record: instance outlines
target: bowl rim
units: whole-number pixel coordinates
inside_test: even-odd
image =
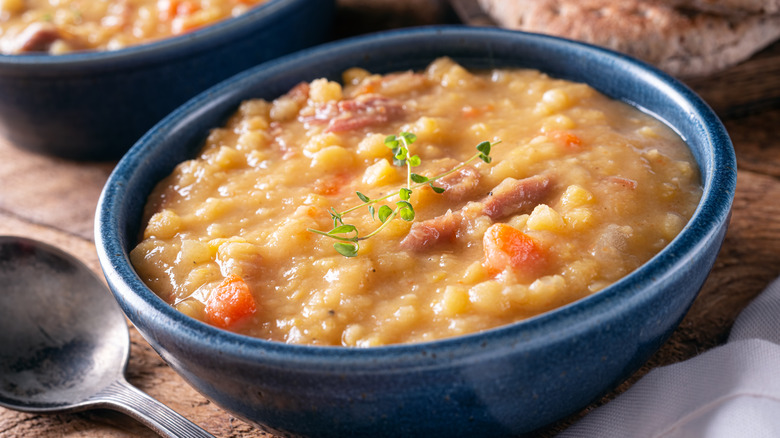
[[[364,371],[386,367],[390,364],[406,369],[474,361],[476,357],[497,354],[485,345],[492,344],[533,351],[556,340],[565,338],[596,320],[648,300],[652,293],[644,293],[652,283],[670,281],[676,270],[685,265],[692,255],[702,250],[727,224],[736,187],[736,160],[732,144],[722,123],[708,105],[688,87],[655,67],[611,50],[554,36],[492,28],[453,26],[445,25],[386,31],[354,37],[325,44],[270,61],[241,73],[205,91],[181,106],[144,135],[119,162],[107,182],[98,204],[95,226],[95,240],[101,265],[117,300],[125,300],[135,313],[154,314],[155,325],[176,326],[176,334],[183,344],[204,344],[240,362],[262,362],[269,366],[287,367],[293,362],[300,368]],[[294,345],[241,335],[219,329],[184,315],[163,301],[143,283],[132,268],[120,231],[116,207],[124,197],[125,179],[136,167],[144,163],[144,154],[163,138],[169,129],[198,116],[198,107],[222,93],[246,87],[254,81],[260,81],[293,65],[310,64],[326,59],[329,55],[362,47],[414,42],[422,38],[468,38],[474,36],[512,39],[518,43],[575,49],[619,65],[674,96],[675,101],[688,112],[689,119],[700,124],[710,146],[704,163],[699,162],[702,178],[702,197],[693,215],[679,235],[654,257],[626,276],[601,291],[528,319],[476,333],[424,342],[364,348],[333,346]]]
[[[186,56],[191,53],[205,50],[228,42],[232,36],[251,31],[259,24],[271,22],[279,15],[306,5],[310,0],[270,0],[253,8],[235,17],[230,17],[191,32],[181,35],[168,37],[115,50],[92,50],[54,55],[33,53],[29,54],[0,54],[0,67],[7,71],[38,69],[58,67],[60,72],[64,69],[97,69],[116,70],[127,64],[136,64],[140,60],[148,64],[168,62],[172,59]]]

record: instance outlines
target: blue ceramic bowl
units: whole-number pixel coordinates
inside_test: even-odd
[[[188,99],[211,86],[241,71],[273,58],[326,41],[330,36],[334,0],[269,0],[269,2],[242,15],[185,35],[116,51],[89,52],[63,55],[0,55],[0,134],[17,146],[66,158],[86,160],[118,159],[152,126]]]
[[[96,238],[100,261],[109,284],[128,317],[162,357],[195,388],[229,412],[268,430],[305,436],[503,436],[531,431],[579,410],[632,374],[663,344],[685,314],[710,271],[724,237],[736,183],[735,155],[725,129],[707,105],[686,87],[658,70],[613,52],[552,37],[492,29],[441,27],[396,31],[332,43],[273,61],[238,75],[189,101],[146,134],[119,163],[104,189],[97,211]],[[128,251],[135,245],[144,202],[151,188],[181,161],[194,156],[210,128],[221,124],[243,99],[252,97],[275,98],[300,81],[324,76],[335,80],[348,67],[361,66],[375,73],[422,67],[444,54],[471,68],[518,66],[540,69],[555,77],[586,82],[610,96],[630,103],[663,119],[688,142],[702,173],[703,197],[689,224],[665,250],[627,277],[589,297],[537,317],[486,332],[428,343],[361,349],[288,345],[228,333],[189,318],[167,305],[143,284],[128,261]]]

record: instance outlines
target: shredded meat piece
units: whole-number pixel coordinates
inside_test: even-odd
[[[328,102],[316,108],[314,115],[302,117],[301,121],[308,124],[328,124],[324,132],[343,132],[396,120],[404,114],[402,104],[397,100],[374,94],[359,96],[353,99],[344,100],[337,102]]]
[[[481,175],[472,165],[467,165],[455,172],[434,182],[434,185],[444,188],[446,190],[441,194],[448,200],[454,202],[459,202],[473,199],[473,196],[478,188],[481,179]],[[446,157],[430,161],[430,165],[422,172],[427,176],[438,175],[448,171],[458,166],[462,163],[454,158]]]
[[[550,178],[545,175],[537,175],[519,180],[512,178],[507,178],[494,188],[488,196],[477,203],[481,208],[482,213],[494,220],[498,220],[512,215],[529,212],[547,196],[552,186]],[[409,232],[400,244],[402,249],[413,251],[420,251],[428,249],[442,242],[455,239],[464,219],[464,213],[461,209],[454,212],[450,210],[440,216],[427,220],[413,223]]]
[[[406,250],[415,251],[421,251],[444,241],[451,241],[456,237],[461,225],[463,217],[460,211],[454,212],[450,211],[440,216],[424,221],[418,222],[414,222],[408,234],[401,242],[401,248]]]
[[[273,100],[270,112],[271,119],[275,121],[285,121],[294,119],[299,113],[301,109],[305,109],[308,99],[310,88],[309,83],[301,82],[285,94]]]
[[[306,82],[301,82],[294,87],[283,96],[290,99],[295,102],[301,105],[305,104],[308,99],[310,90],[310,84]]]
[[[455,201],[461,201],[466,199],[475,192],[478,187],[480,180],[480,173],[473,167],[467,165],[460,169],[456,172],[436,181],[436,184],[446,189],[443,194],[448,200]]]
[[[552,185],[549,177],[544,175],[537,175],[519,180],[509,177],[504,180],[492,190],[488,196],[482,201],[484,205],[484,213],[493,220],[498,220],[521,212],[530,210],[537,205],[546,197],[550,190]]]
[[[14,53],[48,52],[51,45],[62,37],[58,29],[51,23],[36,22],[31,24],[17,36],[14,45]]]

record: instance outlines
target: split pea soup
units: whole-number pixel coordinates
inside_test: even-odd
[[[646,262],[675,238],[693,214],[701,195],[699,171],[685,143],[663,123],[624,103],[611,100],[587,85],[553,78],[535,70],[519,69],[469,71],[449,58],[439,58],[421,72],[408,71],[379,75],[355,67],[344,72],[342,83],[319,79],[298,85],[273,101],[246,100],[224,126],[212,129],[198,156],[182,163],[152,191],[145,210],[142,239],[131,252],[131,261],[144,282],[165,301],[189,316],[227,330],[283,343],[364,347],[426,341],[477,332],[529,318],[600,291]]]
[[[48,53],[53,55],[86,50],[115,50],[184,34],[244,13],[267,0],[0,0],[0,54]]]

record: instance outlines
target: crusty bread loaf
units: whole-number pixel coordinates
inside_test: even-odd
[[[656,3],[660,1],[672,6],[691,10],[709,12],[726,15],[765,14],[774,14],[780,12],[780,0],[642,0]]]
[[[748,58],[780,37],[780,14],[724,15],[678,9],[664,2],[645,0],[479,0],[483,9],[502,27],[561,36],[611,48],[647,61],[674,75],[682,77],[704,76],[724,69]]]

